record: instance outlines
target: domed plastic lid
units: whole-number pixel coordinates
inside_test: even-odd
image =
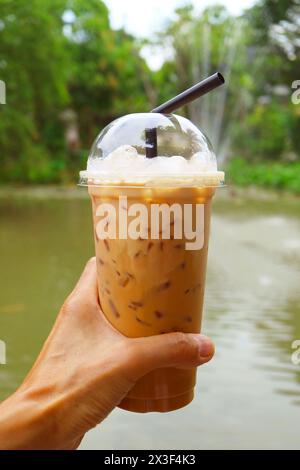
[[[221,186],[224,182],[224,172],[217,171],[216,157],[210,143],[203,133],[192,123],[186,118],[174,114],[166,115],[155,113],[141,113],[127,115],[117,119],[103,129],[94,142],[87,163],[87,171],[80,171],[80,185],[133,185],[158,186],[162,185],[173,186]]]

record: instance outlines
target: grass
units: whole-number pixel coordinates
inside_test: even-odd
[[[226,170],[226,181],[230,184],[244,187],[252,185],[258,186],[260,187],[285,190],[300,194],[300,162],[285,163],[281,162],[254,162],[252,163],[241,158],[236,158],[227,163]]]

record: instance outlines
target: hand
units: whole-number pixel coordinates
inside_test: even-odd
[[[165,367],[195,367],[209,361],[213,357],[214,347],[210,340],[204,335],[176,333],[134,339],[123,336],[110,325],[101,311],[98,300],[96,269],[96,261],[93,257],[87,264],[81,277],[75,288],[62,306],[54,326],[36,362],[21,386],[14,394],[0,405],[0,449],[76,449],[85,433],[103,420],[122,400],[138,379],[154,369]]]

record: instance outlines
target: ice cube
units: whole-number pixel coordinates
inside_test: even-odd
[[[217,170],[217,165],[215,155],[210,152],[211,153],[205,152],[198,152],[194,154],[193,155],[189,162],[192,171],[213,171]]]
[[[115,159],[124,158],[125,154],[126,156],[127,157],[135,157],[139,154],[138,153],[135,147],[128,145],[122,145],[117,148],[112,152],[109,154],[107,158],[111,159]]]

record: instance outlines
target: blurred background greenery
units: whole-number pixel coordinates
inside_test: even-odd
[[[111,120],[126,113],[146,111],[215,71],[219,70],[227,76],[227,86],[180,111],[201,126],[213,142],[221,166],[228,168],[229,181],[241,185],[254,184],[300,192],[300,105],[292,104],[293,82],[300,78],[300,0],[259,0],[238,16],[234,16],[223,6],[209,6],[200,14],[191,3],[185,3],[172,15],[163,28],[149,38],[134,37],[123,29],[111,29],[107,4],[100,0],[0,0],[0,79],[6,83],[8,104],[0,106],[0,181],[7,183],[70,183],[76,181],[78,170],[84,168],[88,150],[99,131]],[[143,53],[146,48],[151,51],[151,47],[160,51],[163,58],[160,68],[150,68]]]

